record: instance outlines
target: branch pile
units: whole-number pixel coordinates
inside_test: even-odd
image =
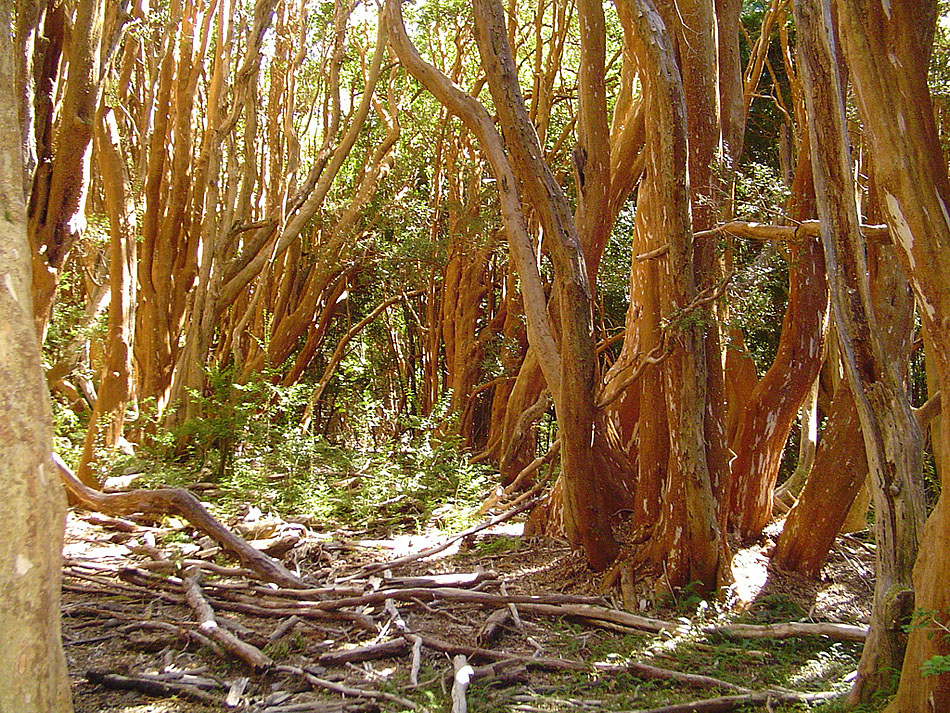
[[[68,634],[94,624],[106,632],[99,636],[67,639],[67,647],[124,637],[128,646],[163,652],[166,661],[196,660],[186,649],[229,659],[238,675],[227,679],[210,673],[207,666],[174,664],[143,672],[89,670],[85,677],[90,684],[158,696],[178,696],[204,706],[231,707],[250,705],[264,712],[417,709],[419,704],[395,691],[391,681],[393,666],[404,660],[410,667],[409,689],[440,682],[447,706],[466,711],[466,696],[472,686],[526,684],[543,673],[585,673],[593,681],[622,674],[711,691],[720,696],[697,702],[689,710],[730,710],[747,704],[822,700],[830,695],[776,690],[756,691],[715,678],[671,670],[640,662],[604,663],[562,657],[533,638],[529,629],[541,620],[566,619],[591,627],[648,635],[713,634],[735,638],[776,638],[820,636],[846,641],[861,641],[866,634],[862,628],[835,624],[788,623],[759,626],[686,624],[637,615],[611,606],[605,598],[552,593],[544,595],[510,594],[498,573],[482,569],[448,574],[402,575],[399,571],[446,547],[446,543],[390,562],[365,562],[355,568],[341,557],[352,545],[301,539],[286,555],[310,548],[308,557],[329,565],[319,571],[326,576],[322,586],[311,586],[278,562],[299,585],[276,584],[268,570],[228,567],[211,560],[218,548],[178,559],[153,546],[131,546],[132,551],[149,559],[118,566],[73,557],[64,563],[65,590],[80,595],[94,594],[96,604],[74,604],[63,610]],[[89,516],[88,522],[122,531],[125,538],[147,530],[129,520]],[[420,671],[428,669],[430,679],[419,684]],[[393,664],[381,670],[373,662]]]

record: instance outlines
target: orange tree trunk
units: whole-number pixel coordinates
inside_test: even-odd
[[[853,394],[862,426],[876,514],[877,572],[870,628],[851,696],[852,702],[866,702],[890,685],[890,672],[902,664],[905,641],[900,627],[914,608],[910,577],[924,514],[921,486],[923,440],[897,369],[890,361],[873,308],[865,246],[859,227],[846,128],[843,90],[827,0],[821,6],[796,0],[795,15],[809,124],[817,201],[822,228],[830,292],[846,377]],[[900,227],[892,222],[890,226],[900,232]]]
[[[618,548],[610,530],[607,507],[599,483],[593,455],[594,414],[593,399],[595,360],[590,292],[581,247],[563,194],[543,160],[536,133],[529,120],[517,82],[517,73],[505,30],[504,12],[498,3],[486,1],[475,3],[476,37],[501,127],[505,133],[504,143],[485,107],[453,85],[440,71],[423,61],[407,38],[398,2],[387,2],[383,18],[391,32],[391,46],[409,71],[472,130],[494,169],[511,252],[522,282],[529,342],[539,353],[538,361],[555,402],[562,447],[563,508],[565,529],[570,540],[583,548],[593,568],[602,569],[614,559]],[[537,266],[537,258],[527,232],[519,185],[523,186],[525,199],[538,212],[555,269],[555,287],[559,309],[559,340],[555,341]]]
[[[756,537],[771,518],[773,492],[777,479],[783,451],[792,425],[820,370],[827,294],[822,248],[818,241],[806,239],[790,248],[789,267],[789,296],[777,355],[772,365],[753,392],[751,400],[742,411],[731,448],[736,455],[732,464],[731,519],[742,538]]]
[[[927,70],[936,18],[936,3],[928,0],[889,3],[878,0],[845,0],[837,5],[840,34],[854,85],[857,102],[874,157],[875,174],[884,198],[885,215],[896,239],[897,254],[917,298],[922,324],[933,343],[938,384],[942,393],[950,391],[950,284],[945,277],[950,273],[950,181],[937,133],[927,82]],[[921,665],[936,655],[950,655],[950,645],[945,628],[950,619],[950,589],[946,585],[950,571],[950,487],[944,470],[942,495],[924,527],[913,577],[916,609],[933,615],[910,633],[897,696],[887,709],[888,713],[922,712],[929,713],[950,710],[950,673],[922,676]],[[950,419],[941,419],[940,442],[950,444]]]
[[[663,564],[674,586],[698,581],[705,590],[715,588],[720,574],[720,539],[706,449],[707,369],[705,344],[701,327],[693,320],[697,295],[696,262],[689,191],[687,100],[673,48],[672,39],[662,18],[649,0],[617,3],[627,42],[634,50],[642,81],[646,115],[652,119],[646,123],[645,149],[647,158],[638,197],[637,228],[645,236],[666,236],[670,250],[658,260],[658,307],[664,318],[670,322],[672,332],[670,357],[660,366],[663,382],[662,394],[651,394],[651,402],[640,402],[640,424],[648,414],[647,405],[656,406],[658,399],[664,399],[669,435],[669,449],[660,524],[644,556],[650,561]],[[709,19],[696,14],[692,19]]]
[[[777,354],[769,369],[744,403],[739,405],[731,448],[736,455],[731,465],[727,504],[728,516],[742,538],[752,538],[759,534],[772,516],[773,492],[777,479],[783,451],[793,423],[821,369],[828,297],[822,248],[818,239],[803,237],[802,241],[790,246],[789,267],[789,293]],[[788,208],[791,218],[799,222],[813,216],[814,198],[807,134],[801,145]]]
[[[811,577],[817,577],[833,542],[846,518],[851,504],[867,478],[867,461],[860,424],[852,395],[846,384],[842,384],[835,394],[825,428],[818,445],[814,464],[796,503],[787,516],[783,531],[779,538],[772,560],[776,566]]]
[[[103,365],[96,403],[88,427],[82,457],[76,474],[87,486],[98,487],[97,479],[92,470],[96,446],[112,447],[122,432],[126,405],[131,395],[133,326],[132,312],[135,293],[134,270],[136,258],[134,205],[115,118],[111,111],[101,110],[97,113],[96,140],[97,153],[102,175],[103,190],[110,223],[110,297],[107,341],[108,347]]]

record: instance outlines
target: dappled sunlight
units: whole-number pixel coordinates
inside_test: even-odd
[[[760,595],[768,580],[768,559],[759,547],[749,547],[736,552],[731,563],[731,569],[734,580],[733,589],[740,602],[747,604],[752,602]]]

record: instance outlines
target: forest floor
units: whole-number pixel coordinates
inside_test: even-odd
[[[469,711],[644,711],[680,703],[721,698],[726,702],[695,710],[730,710],[743,702],[774,713],[841,710],[839,703],[790,703],[787,692],[845,692],[860,653],[861,643],[808,632],[808,626],[823,622],[866,625],[873,580],[873,549],[858,536],[838,539],[820,580],[815,583],[768,568],[769,539],[737,552],[733,566],[737,581],[723,602],[703,603],[694,595],[641,584],[629,612],[614,592],[600,593],[599,579],[563,541],[525,538],[514,519],[463,537],[433,556],[384,567],[386,562],[446,541],[449,535],[383,537],[375,533],[323,532],[318,522],[286,522],[249,507],[243,516],[228,523],[234,530],[266,547],[311,583],[309,591],[288,590],[261,582],[222,556],[212,542],[173,517],[159,522],[121,520],[78,511],[70,511],[64,553],[63,632],[76,712],[179,713],[228,709],[276,713],[303,711],[449,711],[465,702]],[[800,623],[798,634],[789,638],[750,638],[730,624]],[[208,610],[185,598],[185,580],[191,580]]]

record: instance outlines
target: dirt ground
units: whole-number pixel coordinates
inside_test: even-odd
[[[524,538],[519,523],[505,523],[464,538],[438,554],[386,571],[374,566],[446,540],[446,535],[374,540],[370,534],[319,532],[305,522],[287,523],[252,512],[230,525],[250,538],[293,543],[280,558],[311,583],[309,593],[291,596],[234,569],[235,565],[182,522],[143,523],[105,518],[80,511],[69,514],[64,560],[63,632],[76,712],[179,713],[226,709],[280,713],[295,711],[450,710],[457,653],[467,653],[476,676],[465,693],[470,711],[644,710],[678,701],[705,699],[732,692],[688,682],[651,680],[624,667],[635,661],[661,669],[711,676],[748,689],[843,690],[860,651],[860,644],[813,637],[778,642],[724,638],[703,628],[737,620],[754,623],[788,621],[866,624],[873,581],[873,549],[858,536],[838,540],[820,581],[812,582],[768,568],[769,539],[736,552],[733,568],[736,582],[726,602],[707,605],[685,592],[672,593],[651,582],[638,583],[634,615],[679,623],[677,631],[648,632],[628,623],[568,615],[585,606],[611,612],[624,609],[616,592],[600,593],[600,580],[563,541]],[[201,569],[200,586],[219,627],[264,655],[270,663],[256,670],[224,649],[183,595],[182,582],[190,564]],[[506,601],[519,595],[553,597],[565,613]],[[493,635],[485,631],[491,616],[504,621]],[[770,711],[796,711],[802,708],[766,703]],[[171,688],[144,693],[150,682]],[[413,656],[414,635],[424,642],[418,654]],[[457,577],[449,588],[439,577]],[[393,592],[371,601],[367,594]]]

